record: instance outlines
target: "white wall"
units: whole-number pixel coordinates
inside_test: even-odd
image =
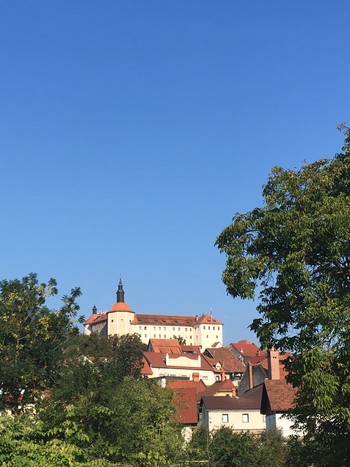
[[[209,411],[205,410],[203,414],[203,423],[207,425],[209,431],[217,430],[223,426],[230,427],[232,430],[241,432],[244,431],[249,431],[253,433],[262,433],[266,428],[265,417],[260,412],[260,410],[254,410],[249,409],[245,410],[239,410],[229,411],[221,410]],[[228,414],[228,422],[223,421],[223,416]],[[248,423],[243,421],[243,415],[245,420],[247,414],[249,419]]]

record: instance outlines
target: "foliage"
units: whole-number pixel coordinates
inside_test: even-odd
[[[223,427],[213,433],[209,434],[206,428],[200,427],[194,434],[192,440],[187,448],[187,452],[190,459],[204,462],[206,460],[211,467],[220,467],[224,466],[237,467],[245,466],[256,467],[263,465],[267,465],[271,467],[281,467],[285,465],[286,451],[286,445],[279,432],[271,432],[270,434],[259,438],[247,432],[243,433],[239,432],[234,432],[230,427]]]
[[[80,294],[79,288],[72,289],[71,293],[62,298],[63,306],[57,311],[52,311],[47,308],[46,303],[47,298],[57,294],[56,280],[50,279],[47,284],[39,283],[36,274],[32,273],[20,280],[16,279],[10,281],[4,280],[0,282],[0,378],[1,386],[0,409],[8,408],[14,410],[23,407],[23,403],[36,401],[41,394],[43,390],[51,386],[57,365],[63,354],[63,349],[69,336],[78,332],[74,321],[79,307],[75,301]]]
[[[263,345],[269,347],[273,345],[282,350],[290,351],[295,355],[287,363],[290,373],[290,381],[300,389],[297,407],[298,421],[305,425],[310,436],[316,436],[327,433],[346,457],[344,441],[350,437],[350,222],[350,129],[343,127],[346,138],[342,153],[329,160],[322,159],[304,166],[298,171],[275,167],[263,190],[264,205],[244,214],[236,214],[231,225],[224,229],[217,240],[217,247],[227,255],[226,268],[222,276],[228,292],[234,297],[253,298],[257,289],[259,293],[259,310],[261,317],[253,321],[251,329],[256,331]],[[336,440],[331,434],[339,429],[339,436]]]
[[[173,334],[173,339],[177,339],[180,345],[186,345],[186,339],[179,335],[178,336],[174,335]]]
[[[138,379],[134,376],[121,375],[117,362],[103,360],[92,363],[80,362],[73,366],[67,366],[62,371],[61,378],[42,412],[39,414],[43,424],[43,440],[57,439],[76,446],[83,450],[90,458],[101,459],[116,462],[135,462],[139,465],[165,465],[170,458],[177,458],[181,453],[182,440],[180,429],[172,420],[171,393],[148,380]]]
[[[139,336],[135,334],[131,334],[120,336],[101,336],[94,332],[91,336],[81,335],[73,336],[68,343],[64,352],[65,365],[73,367],[78,361],[90,361],[94,363],[96,367],[103,363],[102,368],[107,368],[107,372],[111,370],[116,381],[122,381],[125,376],[140,377],[142,366],[142,352],[143,344]]]
[[[38,467],[89,466],[94,464],[86,457],[81,449],[71,444],[56,439],[43,444],[37,441],[39,427],[37,422],[32,417],[25,414],[21,414],[10,417],[0,417],[0,465],[8,467],[30,467],[28,466]]]

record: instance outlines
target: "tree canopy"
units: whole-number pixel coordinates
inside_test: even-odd
[[[0,395],[0,408],[17,409],[24,405],[19,401],[28,402],[33,402],[41,395],[43,390],[51,387],[58,363],[62,358],[65,346],[68,339],[79,331],[76,325],[76,317],[79,307],[76,300],[80,293],[80,288],[73,288],[70,294],[62,297],[62,306],[57,310],[50,310],[46,304],[48,298],[58,293],[56,280],[50,279],[47,284],[38,282],[37,275],[32,273],[20,280],[4,280],[0,282]]]
[[[343,126],[345,141],[343,151],[331,159],[322,159],[295,170],[274,167],[263,190],[263,205],[243,214],[238,213],[234,216],[232,224],[223,230],[216,243],[221,252],[227,255],[226,267],[223,273],[223,280],[232,297],[257,298],[260,317],[255,319],[251,325],[264,346],[292,352],[294,357],[288,363],[291,381],[299,388],[298,407],[299,420],[320,433],[324,420],[345,436],[350,435],[350,130]]]

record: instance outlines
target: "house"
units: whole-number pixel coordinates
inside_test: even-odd
[[[143,355],[144,367],[142,371],[142,375],[152,378],[169,380],[182,379],[186,379],[196,381],[202,380],[207,385],[213,384],[216,381],[224,379],[225,376],[220,364],[217,360],[206,357],[201,354],[171,353],[163,352],[155,352],[143,351]]]
[[[241,395],[254,387],[263,384],[266,378],[273,379],[277,379],[284,378],[287,374],[285,370],[284,362],[290,354],[288,353],[280,353],[277,351],[272,350],[268,352],[259,351],[256,355],[252,356],[247,360],[245,370],[239,385],[238,391],[238,395]]]
[[[138,334],[143,342],[147,344],[150,339],[170,339],[175,336],[179,336],[186,341],[187,344],[201,346],[202,348],[222,346],[223,340],[223,323],[210,314],[206,314],[191,316],[186,315],[146,314],[135,313],[124,300],[125,294],[121,279],[118,284],[117,299],[108,312],[98,311],[94,305],[92,315],[84,322],[84,334],[89,335],[93,333],[112,335]]]
[[[262,434],[266,430],[265,416],[260,413],[262,390],[262,384],[247,393],[243,396],[239,397],[229,397],[203,396],[201,400],[201,423],[207,427],[210,432],[217,430],[222,427],[228,427],[237,432],[249,432],[256,435]]]
[[[181,387],[183,388],[169,386],[169,388],[174,394],[172,403],[175,409],[174,418],[176,422],[182,425],[182,434],[185,440],[185,441],[189,442],[191,440],[193,431],[197,426],[198,422],[198,410],[197,401],[196,388],[192,387]]]
[[[226,377],[232,380],[237,387],[244,373],[245,369],[245,364],[233,354],[228,347],[216,347],[214,348],[208,348],[204,350],[204,355],[209,357],[214,358],[219,361],[225,373]]]
[[[261,354],[266,357],[266,352],[261,350],[253,343],[247,340],[242,340],[235,343],[232,343],[227,346],[234,356],[241,362],[245,364],[253,357]]]
[[[286,416],[289,410],[293,408],[295,399],[297,394],[297,388],[294,388],[286,379],[286,373],[280,364],[280,357],[278,352],[272,349],[270,352],[271,357],[270,360],[270,378],[264,379],[261,406],[261,413],[266,416],[266,429],[280,429],[283,436],[287,437],[291,435],[301,435],[300,431],[293,429],[293,421]]]

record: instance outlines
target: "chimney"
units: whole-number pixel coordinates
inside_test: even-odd
[[[249,361],[247,364],[248,366],[248,377],[249,385],[249,389],[252,389],[254,386],[253,377],[253,373],[252,366]]]
[[[279,351],[275,350],[273,346],[268,353],[268,375],[269,379],[274,380],[279,380],[280,378],[279,357]]]
[[[200,381],[199,374],[200,373],[194,373],[193,372],[192,377],[193,382],[198,382]]]
[[[236,397],[237,391],[235,386],[232,390],[232,397]]]

